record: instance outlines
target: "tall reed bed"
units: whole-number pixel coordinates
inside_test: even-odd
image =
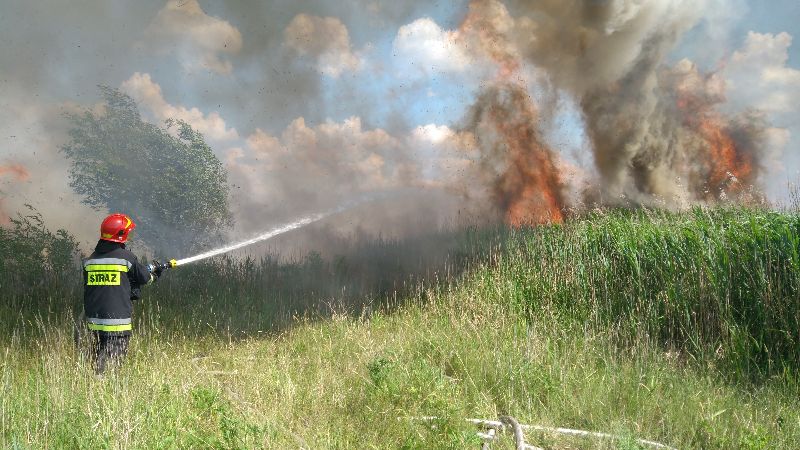
[[[733,373],[756,377],[787,372],[797,376],[800,360],[800,216],[739,209],[698,209],[679,214],[648,210],[600,212],[564,225],[521,230],[508,240],[493,269],[504,284],[484,287],[483,295],[492,295],[516,304],[532,317],[542,310],[556,310],[564,323],[582,323],[595,329],[612,330],[621,346],[654,345],[706,363],[723,364]]]
[[[477,294],[511,306],[532,318],[542,311],[557,311],[559,323],[612,331],[620,348],[642,345],[656,346],[704,364],[725,365],[729,373],[755,377],[787,373],[796,377],[800,362],[800,215],[743,209],[697,209],[681,213],[647,210],[598,211],[562,224],[510,230],[501,228],[442,230],[403,240],[354,241],[350,251],[324,257],[315,252],[289,262],[270,257],[241,259],[224,257],[171,270],[153,286],[146,288],[135,318],[138,331],[159,334],[242,336],[268,332],[290,325],[295,317],[323,318],[335,313],[361,316],[403,305],[405,299],[428,288],[445,288],[461,282],[473,285]],[[4,300],[0,305],[0,339],[34,330],[33,322],[69,328],[69,318],[78,316],[81,308],[80,270],[70,236],[51,233],[33,216],[0,234],[0,250],[5,252],[0,281]]]

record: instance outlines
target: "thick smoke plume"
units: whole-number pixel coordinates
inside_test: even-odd
[[[745,113],[730,118],[717,109],[724,101],[724,82],[713,75],[700,73],[692,63],[685,60],[670,68],[657,66],[657,52],[648,52],[646,45],[643,52],[626,75],[618,81],[607,86],[593,88],[583,95],[580,102],[607,201],[622,196],[637,203],[646,204],[658,200],[673,204],[716,201],[736,196],[756,183],[760,170],[760,152],[764,147],[765,123],[754,114]]]
[[[674,68],[663,73],[660,79],[674,95],[674,114],[684,120],[681,124],[687,131],[690,138],[681,143],[685,149],[691,149],[694,145],[700,155],[694,159],[699,163],[692,167],[691,189],[697,198],[709,201],[719,200],[726,195],[740,195],[746,187],[756,185],[762,166],[762,154],[766,139],[765,132],[767,125],[762,115],[753,111],[746,111],[734,117],[729,117],[719,112],[717,107],[724,103],[724,82],[713,74],[701,75],[689,61],[683,60]]]
[[[593,155],[599,186],[586,201],[605,204],[622,203],[679,205],[735,198],[759,181],[767,124],[760,114],[747,110],[733,116],[720,112],[725,100],[725,82],[713,73],[703,74],[687,59],[670,68],[664,62],[682,34],[694,25],[706,4],[679,0],[652,2],[625,0],[595,2],[550,0],[513,3],[511,10],[497,0],[474,0],[460,30],[460,39],[495,63],[497,76],[483,88],[466,120],[464,132],[474,133],[483,155],[482,173],[496,175],[490,184],[497,204],[511,225],[561,219],[566,181],[558,171],[557,156],[541,138],[549,109],[538,111],[525,87],[547,92],[552,96],[569,96],[580,108]]]
[[[407,236],[457,222],[498,221],[519,225],[558,221],[585,205],[665,205],[670,207],[746,200],[765,183],[778,202],[800,159],[792,154],[780,155],[779,148],[797,144],[800,71],[790,66],[791,33],[748,33],[742,48],[729,47],[756,22],[737,18],[739,0],[475,0],[450,3],[300,0],[275,8],[274,2],[210,2],[175,0],[110,7],[96,0],[76,6],[50,0],[5,3],[0,26],[0,70],[0,164],[21,163],[30,173],[30,181],[21,182],[18,168],[0,168],[0,192],[9,216],[31,203],[48,223],[62,224],[89,246],[96,238],[97,224],[108,211],[91,210],[69,186],[67,158],[58,149],[67,141],[69,128],[63,112],[102,111],[97,84],[118,87],[136,100],[146,120],[160,126],[168,118],[183,119],[203,134],[228,171],[235,225],[230,240],[246,238],[295,219],[360,198],[380,199],[270,243],[284,249],[326,249],[343,236]],[[715,40],[701,41],[696,35],[731,26]],[[675,57],[689,50],[696,61]]]
[[[564,185],[556,163],[557,154],[545,143],[540,128],[540,114],[525,87],[520,61],[511,46],[507,45],[503,36],[509,29],[508,23],[510,18],[500,4],[493,2],[472,2],[470,12],[461,27],[460,32],[469,45],[477,47],[489,57],[498,67],[497,75],[481,91],[466,120],[465,131],[472,134],[481,153],[478,175],[489,187],[491,200],[503,215],[506,222],[516,226],[562,221],[565,207]]]

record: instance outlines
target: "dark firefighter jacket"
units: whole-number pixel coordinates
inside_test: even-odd
[[[132,299],[138,298],[138,287],[152,281],[152,276],[146,267],[139,262],[134,254],[125,248],[124,244],[100,240],[91,256],[83,262],[84,288],[84,310],[90,330],[127,334],[131,333]]]

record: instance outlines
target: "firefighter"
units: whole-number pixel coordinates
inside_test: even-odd
[[[92,338],[92,355],[96,374],[102,374],[111,363],[119,362],[127,353],[132,327],[131,321],[133,306],[132,301],[139,299],[139,287],[151,283],[161,275],[162,267],[158,264],[148,266],[141,264],[133,253],[125,248],[125,244],[136,225],[127,215],[116,213],[105,218],[100,227],[100,238],[93,253],[83,262],[84,290],[84,312]]]

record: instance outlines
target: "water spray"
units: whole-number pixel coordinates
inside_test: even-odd
[[[174,260],[174,266],[183,265],[205,259],[245,247],[274,237],[318,221],[334,213],[332,212],[316,214],[302,218],[296,221],[273,229],[262,234],[247,240],[220,248],[212,250],[193,256],[177,260]]]
[[[361,200],[347,203],[335,209],[307,216],[285,225],[280,226],[247,240],[216,249],[211,250],[194,256],[180,259],[173,259],[165,263],[155,261],[147,267],[151,273],[159,273],[164,270],[173,268],[233,251],[256,243],[261,242],[290,231],[303,227],[350,208],[365,200]]]

